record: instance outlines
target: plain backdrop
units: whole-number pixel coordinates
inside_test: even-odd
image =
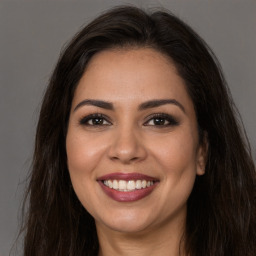
[[[0,118],[0,159],[1,163],[0,180],[0,256],[7,256],[17,234],[21,201],[25,184],[25,180],[31,161],[36,124],[42,96],[55,63],[64,44],[84,25],[103,11],[116,5],[125,4],[132,4],[143,8],[165,7],[190,24],[206,41],[212,48],[219,59],[222,66],[232,94],[243,119],[251,143],[254,160],[256,153],[256,116],[255,112],[256,106],[256,78],[255,74],[256,68],[256,0],[202,0],[116,1],[104,0],[64,1],[58,0],[4,1],[0,0]]]

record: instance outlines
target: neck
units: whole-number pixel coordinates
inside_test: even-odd
[[[97,229],[99,241],[100,248],[98,256],[141,256],[149,256],[147,255],[156,256],[162,255],[165,256],[185,256],[184,249],[184,242],[182,239],[184,232],[185,227],[184,222],[180,223],[175,222],[175,225],[166,224],[166,223],[158,227],[153,228],[149,230],[145,230],[133,233],[125,233],[112,230],[105,226],[97,225]]]

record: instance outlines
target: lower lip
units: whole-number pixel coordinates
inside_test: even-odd
[[[99,183],[104,192],[111,198],[116,201],[121,202],[131,202],[139,200],[144,198],[149,195],[153,191],[157,184],[157,182],[156,182],[152,185],[143,189],[134,190],[129,192],[124,192],[112,189],[104,185],[103,182],[99,181]]]

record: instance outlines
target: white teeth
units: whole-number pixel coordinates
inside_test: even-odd
[[[132,191],[130,190],[135,190],[135,181],[131,180],[132,181],[128,181],[127,186],[127,190]]]
[[[141,189],[142,185],[141,187],[141,180],[137,180],[136,183],[136,189]]]
[[[119,183],[119,190],[126,190],[126,182],[124,180],[120,180]]]
[[[106,185],[110,188],[113,188],[113,182],[110,180],[107,181],[108,185]]]
[[[139,180],[131,180],[127,181],[123,180],[104,180],[104,185],[110,188],[112,188],[116,190],[126,192],[142,189],[152,186],[154,183],[153,181]]]
[[[118,181],[116,180],[114,180],[113,183],[113,189],[118,189],[119,187]]]

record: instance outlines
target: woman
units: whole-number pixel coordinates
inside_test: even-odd
[[[199,36],[189,27],[173,15],[161,11],[150,14],[133,7],[118,7],[100,16],[78,33],[62,54],[53,74],[44,98],[38,124],[31,178],[27,193],[28,211],[25,227],[24,255],[102,255],[145,255],[234,256],[255,255],[256,248],[255,169],[246,137],[236,117],[237,113],[215,56]]]

